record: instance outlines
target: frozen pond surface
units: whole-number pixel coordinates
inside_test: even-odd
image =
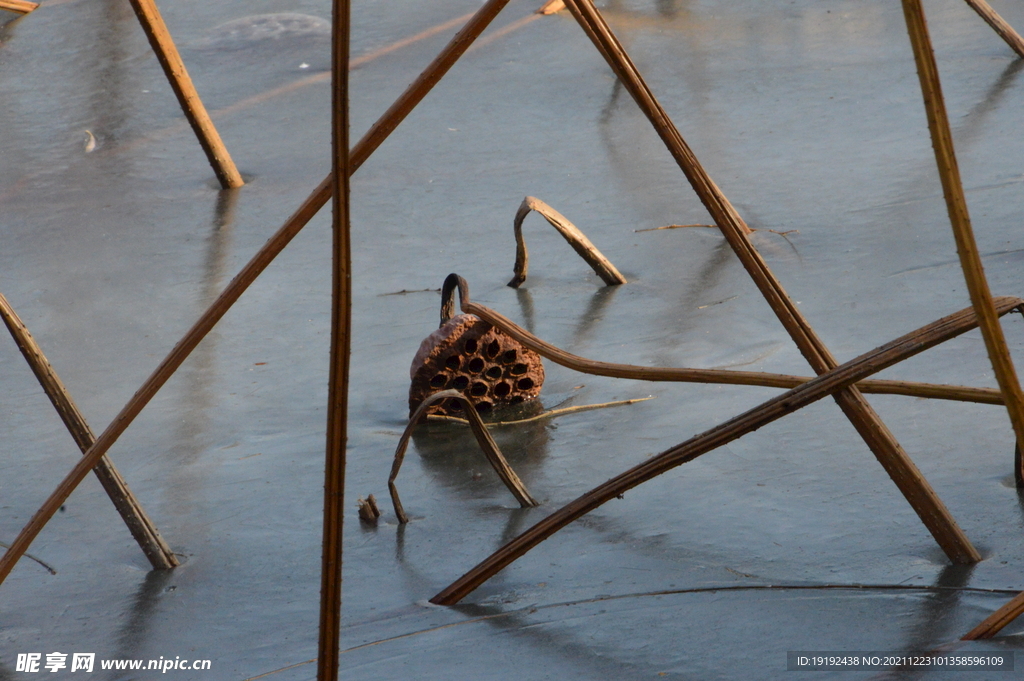
[[[654,384],[583,376],[548,363],[543,404],[583,404],[655,395],[651,401],[500,430],[499,443],[542,507],[520,511],[461,428],[433,424],[417,432],[398,483],[413,523],[399,529],[387,500],[386,478],[407,414],[408,364],[421,339],[436,327],[438,295],[431,291],[453,270],[469,279],[474,296],[561,347],[590,358],[662,366],[725,367],[807,375],[806,364],[716,230],[640,230],[710,220],[671,158],[569,15],[532,18],[539,1],[514,0],[487,34],[353,178],[354,346],[347,494],[342,648],[345,679],[777,679],[791,650],[923,650],[956,640],[1010,597],[984,590],[1024,590],[1024,500],[1012,485],[1013,435],[1003,408],[882,395],[868,397],[985,558],[973,568],[953,568],[834,403],[824,400],[627,493],[551,538],[452,609],[426,600],[514,535],[605,479],[778,393],[767,388]],[[203,309],[327,173],[329,143],[328,0],[162,3],[161,10],[226,144],[250,183],[237,192],[220,192],[128,5],[120,0],[45,0],[37,12],[0,26],[0,289],[19,311],[95,430],[99,433]],[[166,678],[243,680],[306,661],[316,655],[330,283],[329,213],[324,210],[230,311],[110,453],[170,545],[188,560],[173,572],[153,573],[93,477],[84,482],[29,550],[58,573],[25,558],[0,588],[0,680],[34,678],[14,670],[16,653],[95,652],[98,658],[210,658],[211,672],[168,672]],[[753,241],[841,362],[969,304],[942,198],[900,4],[839,1],[612,0],[604,5],[610,22],[696,154],[751,226],[760,229]],[[977,239],[994,294],[1023,296],[1024,70],[1007,46],[960,0],[933,0],[927,8]],[[78,451],[5,333],[0,338],[0,540],[9,543],[77,458]],[[352,140],[356,140],[455,32],[421,33],[478,9],[474,0],[397,3],[366,0],[353,7]],[[536,215],[526,221],[532,274],[519,292],[505,287],[513,263],[512,217],[524,195],[537,195],[578,224],[630,281],[609,290]],[[975,330],[884,373],[891,378],[995,387],[980,335]],[[1024,645],[1022,621],[992,641],[960,649],[1012,651]],[[358,523],[354,500],[373,492],[385,512],[378,527]],[[1018,314],[1003,321],[1018,367],[1024,362],[1024,324]],[[264,679],[311,680],[316,665],[302,664]],[[1024,29],[1024,7],[1003,1],[995,9]],[[1015,673],[971,673],[970,679],[1024,677],[1022,658]],[[122,672],[95,672],[98,679],[159,678]],[[765,590],[763,585],[838,587]],[[853,672],[815,678],[868,678]]]

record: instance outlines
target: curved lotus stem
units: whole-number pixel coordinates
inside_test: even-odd
[[[434,394],[424,399],[412,416],[400,439],[395,455],[391,473],[388,480],[388,486],[396,515],[400,523],[404,524],[410,522],[400,501],[395,481],[400,470],[411,435],[415,427],[424,416],[429,406],[435,402],[445,399],[456,399],[462,402],[471,428],[482,450],[490,463],[511,493],[515,496],[523,508],[540,505],[530,494],[518,476],[501,453],[497,445],[487,430],[471,401],[457,390],[446,390]]]
[[[578,228],[557,211],[544,202],[534,197],[526,196],[514,219],[514,229],[517,248],[513,279],[508,283],[508,287],[517,288],[526,280],[528,267],[528,255],[522,231],[522,224],[526,216],[532,211],[538,212],[561,234],[572,247],[609,286],[627,283],[625,278],[615,267],[590,241]]]
[[[444,326],[455,314],[454,292],[457,287],[459,293],[459,302],[460,308],[464,310],[470,303],[468,282],[462,277],[455,273],[451,273],[446,277],[441,290],[441,299],[440,326]]]
[[[442,287],[442,324],[455,313],[454,292],[457,287],[460,294],[460,307],[463,312],[477,316],[548,360],[582,373],[647,381],[745,385],[791,389],[810,381],[812,377],[734,370],[636,366],[591,360],[569,353],[538,338],[499,313],[485,306],[470,301],[468,282],[456,274],[450,274]],[[1003,404],[1002,394],[996,389],[878,379],[867,379],[857,383],[857,388],[866,393],[889,394],[990,404]],[[1004,315],[1016,309],[1024,315],[1024,300],[1012,297],[997,297],[994,301],[998,315]]]

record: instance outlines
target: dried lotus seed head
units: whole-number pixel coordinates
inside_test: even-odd
[[[452,389],[460,391],[482,412],[536,398],[544,381],[544,369],[539,355],[473,315],[460,315],[453,318],[423,341],[411,367],[410,414],[428,396],[441,390]],[[461,415],[464,410],[458,401],[446,400],[432,406],[427,413]]]

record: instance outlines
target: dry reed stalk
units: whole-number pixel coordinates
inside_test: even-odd
[[[814,402],[854,384],[862,379],[976,327],[975,315],[970,307],[899,338],[825,373],[802,385],[653,457],[598,486],[547,517],[508,543],[432,598],[430,602],[441,605],[453,605],[501,570],[558,530],[608,501],[641,484]]]
[[[835,369],[838,363],[804,317],[749,239],[750,229],[701,165],[651,91],[591,0],[566,0],[567,6],[650,121],[762,294],[817,375]],[[852,386],[834,395],[834,399],[952,562],[962,564],[977,562],[981,557],[910,458],[856,387]]]
[[[514,267],[514,276],[507,286],[517,288],[527,279],[528,265],[528,252],[522,232],[522,224],[525,218],[531,211],[535,211],[545,218],[548,223],[557,230],[580,256],[607,285],[620,285],[628,282],[614,266],[575,225],[546,203],[534,197],[525,197],[514,218],[514,231],[517,249]]]
[[[331,334],[325,457],[320,606],[317,681],[334,681],[338,679],[342,594],[344,495],[351,342],[351,259],[349,110],[350,0],[333,0],[332,19],[332,230],[333,234]]]
[[[463,403],[469,425],[481,449],[498,475],[523,508],[538,506],[538,502],[532,497],[521,480],[505,459],[497,445],[489,433],[472,402],[457,390],[445,390],[431,395],[424,399],[412,415],[399,441],[394,457],[393,464],[388,481],[388,486],[395,513],[401,524],[409,523],[409,519],[400,500],[395,481],[400,471],[411,436],[415,428],[424,418],[429,408],[433,403],[446,399],[454,399]]]
[[[26,552],[25,557],[30,559],[37,563],[47,570],[50,574],[55,575],[57,574],[57,570],[47,563],[39,558]],[[8,548],[11,546],[3,542],[0,542],[0,547]]]
[[[560,416],[594,410],[628,405],[653,399],[653,395],[642,398],[638,398],[594,404],[581,405],[547,410],[533,416],[506,421],[489,422],[484,425],[488,428],[514,426]],[[432,414],[427,416],[427,421],[440,421],[470,425],[469,420],[458,417]]]
[[[361,521],[370,524],[376,524],[381,514],[374,495],[370,494],[366,499],[360,498],[357,501],[358,516]]]
[[[26,1],[27,0],[0,0],[0,10],[5,10],[21,14],[27,14],[38,8],[38,3]]]
[[[965,0],[969,6],[977,12],[982,18],[1020,57],[1024,59],[1024,39],[984,0]]]
[[[1024,592],[1022,592],[997,610],[976,627],[962,637],[961,640],[975,640],[991,638],[1017,618],[1024,613]]]
[[[129,0],[188,121],[193,129],[219,181],[225,189],[241,187],[244,182],[230,155],[222,141],[197,92],[158,9],[153,0]]]
[[[955,155],[952,135],[944,102],[939,75],[922,6],[919,0],[903,0],[904,13],[917,67],[933,147],[961,266],[972,304],[978,316],[981,333],[1015,433],[1018,447],[1024,446],[1024,397],[997,314],[972,229],[967,205]],[[1017,460],[1014,467],[1016,485],[1024,489],[1024,471]]]
[[[713,225],[694,223],[696,224],[674,225],[669,225],[652,228],[648,228],[633,230],[636,233],[665,230],[695,228],[717,228],[717,225]]]
[[[0,316],[9,330],[26,360],[72,437],[83,453],[87,452],[95,440],[95,436],[60,379],[25,325],[4,296],[0,293]],[[123,520],[154,569],[169,569],[177,566],[179,562],[118,471],[107,458],[103,456],[93,470]]]
[[[741,385],[782,388],[793,388],[814,379],[808,377],[732,370],[650,367],[602,362],[583,358],[564,351],[536,337],[496,311],[471,301],[464,309],[503,331],[540,355],[559,364],[583,373],[636,380]],[[867,379],[856,384],[863,392],[992,404],[1003,404],[1001,392],[993,389],[876,379]],[[998,300],[1000,314],[1005,314],[1019,307],[1023,301],[1010,297],[1003,297]]]
[[[857,383],[856,387],[864,393],[873,394],[886,394],[910,396],[921,398],[968,402],[983,404],[1000,405],[1004,404],[1002,395],[998,389],[902,381],[877,379],[869,379]]]
[[[470,300],[468,283],[457,275],[449,275],[442,290],[442,317],[454,315],[454,289],[458,287],[460,295],[460,307],[464,313],[472,314],[499,329],[528,348],[551,361],[582,373],[618,378],[659,382],[681,382],[715,384],[748,385],[791,389],[814,379],[807,377],[735,370],[650,367],[605,362],[587,359],[567,352],[540,339],[494,310]],[[1002,394],[992,389],[940,385],[902,381],[872,379],[858,382],[857,386],[866,392],[903,395],[936,399],[1001,404]],[[998,314],[1003,315],[1015,310],[1024,311],[1024,300],[1006,296],[995,299]]]
[[[68,474],[24,528],[9,549],[0,559],[0,584],[4,581],[34,539],[67,498],[193,350],[248,287],[333,195],[333,171],[323,181],[242,269],[165,358],[99,437],[77,466]],[[353,173],[372,153],[422,99],[509,0],[489,0],[451,41],[440,54],[351,150],[349,172]]]

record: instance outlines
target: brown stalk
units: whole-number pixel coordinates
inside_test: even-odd
[[[793,388],[814,379],[808,377],[732,370],[650,367],[602,362],[579,357],[549,344],[533,335],[496,311],[477,303],[468,302],[463,308],[464,312],[476,315],[551,361],[583,373],[636,380],[743,385],[782,388]],[[858,388],[866,392],[995,404],[1002,404],[1002,396],[998,391],[991,389],[941,385],[903,381],[869,379],[857,383]],[[999,314],[1005,314],[1019,307],[1023,301],[1012,297],[999,297]]]
[[[869,379],[857,383],[856,386],[861,392],[871,394],[888,394],[910,396],[921,398],[969,402],[985,404],[1000,405],[1004,404],[1002,395],[998,389],[961,386],[878,379]]]
[[[975,640],[991,638],[1017,618],[1024,612],[1024,592],[1021,592],[968,633],[963,636],[961,640]]]
[[[661,226],[652,228],[648,228],[633,230],[636,233],[665,230],[677,229],[700,228],[717,228],[717,225],[700,224],[671,225]]]
[[[441,605],[453,605],[535,546],[565,526],[608,501],[641,484],[818,400],[852,385],[862,379],[976,327],[977,323],[973,310],[967,308],[899,338],[819,376],[808,382],[672,448],[613,478],[566,505],[511,541],[432,598],[430,602]]]
[[[401,524],[409,523],[409,519],[401,502],[395,481],[400,471],[411,436],[416,426],[423,420],[429,406],[445,399],[457,399],[465,408],[468,422],[481,449],[498,475],[523,508],[538,506],[538,502],[532,497],[521,480],[505,459],[470,400],[457,390],[445,390],[433,394],[424,399],[410,418],[397,446],[390,475],[387,482],[395,513]]]
[[[464,313],[474,314],[548,360],[582,373],[611,377],[658,382],[681,382],[715,384],[748,385],[781,388],[793,388],[812,380],[808,377],[733,370],[651,367],[605,362],[587,359],[567,352],[540,339],[494,310],[469,299],[468,282],[453,273],[446,280],[442,290],[442,319],[450,318],[454,313],[454,289],[458,287],[460,294],[460,307]],[[1002,404],[1001,392],[992,389],[873,379],[858,382],[857,386],[866,392],[996,404]],[[997,314],[1002,315],[1024,307],[1024,300],[1006,296],[996,298]]]
[[[1024,39],[984,0],[965,0],[969,6],[977,12],[982,18],[1020,57],[1024,58]]]
[[[357,514],[361,521],[370,524],[376,524],[381,514],[376,502],[375,496],[371,494],[365,499],[360,497],[357,501]]]
[[[489,422],[484,425],[488,428],[511,426],[517,426],[523,424],[571,414],[594,410],[628,405],[653,399],[653,396],[602,403],[581,405],[547,410],[533,416],[506,421]],[[470,425],[468,420],[453,416],[435,414],[427,415],[427,421],[440,421]]]
[[[525,218],[531,211],[535,211],[544,217],[550,225],[554,227],[607,285],[620,285],[628,282],[614,266],[575,225],[546,203],[534,197],[526,196],[516,214],[514,221],[514,231],[517,248],[514,266],[514,277],[507,285],[516,289],[527,279],[528,263],[528,252],[522,232],[522,224]]]
[[[188,121],[193,129],[219,181],[225,189],[241,187],[244,182],[205,108],[196,90],[158,9],[153,0],[129,0]]]
[[[39,558],[26,552],[25,557],[30,559],[37,563],[45,569],[52,575],[57,575],[57,570],[47,563]],[[9,548],[10,545],[0,541],[0,547]]]
[[[80,462],[64,479],[22,530],[11,546],[0,559],[0,584],[4,581],[34,539],[67,498],[198,344],[249,286],[333,195],[333,171],[324,180],[246,265],[165,358],[96,441]],[[349,172],[353,173],[415,107],[487,26],[508,0],[489,0],[451,41],[440,54],[375,124],[350,152]]]
[[[645,82],[591,0],[566,0],[567,6],[606,59],[620,80],[648,118],[770,306],[817,375],[836,368],[837,362],[803,316],[749,239],[750,230],[728,200],[703,168]],[[962,564],[977,562],[981,558],[942,502],[892,434],[854,385],[834,394],[835,400],[952,562]]]
[[[95,441],[95,436],[60,379],[25,325],[4,296],[0,293],[0,315],[13,337],[34,374],[81,451],[85,454]],[[179,562],[118,471],[107,458],[103,456],[93,470],[120,515],[154,569],[168,569],[177,566]]]
[[[21,14],[27,14],[38,8],[38,3],[26,1],[27,0],[0,0],[0,10],[5,10]]]
[[[1024,487],[1024,463],[1020,454],[1024,440],[1024,400],[1001,327],[991,313],[992,299],[974,238],[956,159],[937,68],[923,10],[918,0],[903,0],[903,7],[922,89],[933,146],[959,256],[973,306],[981,320],[981,329],[994,371],[1005,399],[1017,440],[1014,471],[1017,487]],[[964,636],[962,640],[974,640],[992,637],[1024,612],[1024,593],[1020,593]],[[1012,32],[983,0],[967,1],[1023,57],[1020,37],[1013,33],[1016,41],[1010,40],[981,8],[985,8]]]
[[[952,135],[944,102],[937,66],[920,0],[903,0],[904,13],[914,53],[936,160],[959,257],[972,304],[978,316],[981,333],[1015,433],[1018,447],[1024,446],[1024,396],[999,321],[974,237],[954,150]],[[1024,487],[1024,472],[1020,465],[1014,465],[1017,487]]]
[[[351,342],[351,262],[349,113],[350,5],[350,0],[333,0],[332,53],[332,231],[333,236],[331,330],[324,483],[321,577],[317,681],[334,681],[338,680],[342,597],[344,495]]]

